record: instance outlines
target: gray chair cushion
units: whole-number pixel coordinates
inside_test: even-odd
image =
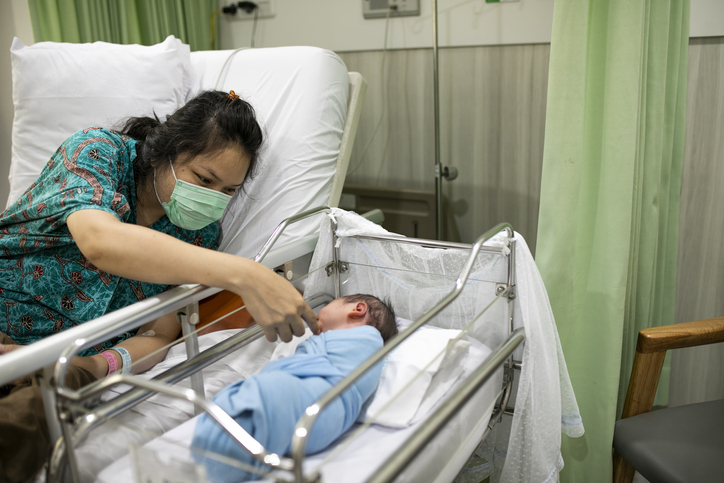
[[[658,410],[618,421],[615,426],[613,445],[617,452],[651,483],[724,482],[724,400],[707,402]]]

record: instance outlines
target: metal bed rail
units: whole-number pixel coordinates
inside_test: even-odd
[[[109,338],[117,333],[123,333],[136,328],[166,313],[183,308],[193,301],[200,300],[219,291],[219,289],[209,288],[196,285],[182,285],[162,294],[142,301],[54,335],[4,355],[0,359],[0,385],[6,384],[27,374],[35,372],[50,364],[54,364],[69,346],[82,346],[85,341],[92,340],[100,333],[110,332]]]
[[[219,288],[186,284],[149,298],[46,338],[7,354],[0,358],[0,385],[6,384],[27,374],[35,372],[66,357],[62,364],[69,362],[69,354],[73,351],[77,352],[109,338],[130,331],[167,313],[181,309],[219,292]],[[273,252],[271,250],[287,226],[308,217],[329,212],[329,207],[320,207],[301,213],[282,222],[256,256],[254,260],[270,268],[278,266],[287,261],[310,252],[315,246],[319,235],[311,235]],[[60,375],[64,378],[64,370]]]

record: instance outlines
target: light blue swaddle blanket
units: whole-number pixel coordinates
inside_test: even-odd
[[[269,451],[282,455],[289,454],[294,427],[304,411],[332,387],[384,345],[377,329],[369,325],[347,329],[331,331],[311,337],[299,345],[294,355],[269,363],[260,373],[226,387],[212,399]],[[381,362],[365,374],[321,413],[311,431],[306,452],[310,454],[323,450],[354,424],[363,405],[376,389],[382,370]],[[259,467],[265,466],[258,463],[209,416],[202,415],[196,425],[192,443],[193,447],[212,452]],[[228,483],[260,478],[259,476],[203,456],[194,451],[194,458],[206,467],[208,478],[213,482]]]

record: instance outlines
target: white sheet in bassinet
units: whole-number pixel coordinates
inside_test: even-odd
[[[163,395],[157,394],[133,408],[94,430],[75,449],[80,473],[81,481],[87,483],[94,481],[100,471],[128,452],[130,444],[143,444],[190,419],[195,414],[191,402],[176,399]],[[203,370],[206,397],[211,398],[219,391],[230,384],[257,372],[267,363],[277,345],[261,338],[243,348],[232,353]],[[185,344],[180,343],[170,349],[165,359],[142,376],[149,379],[186,360]],[[224,330],[210,333],[199,337],[199,346],[202,351],[234,335],[239,330]],[[102,399],[107,400],[127,390],[127,386],[116,386]],[[189,378],[178,383],[179,387],[190,387]]]
[[[497,395],[502,383],[502,370],[499,370],[473,397],[414,461],[397,481],[432,481],[447,482],[452,481],[477,446],[487,426]],[[333,482],[354,482],[363,481],[373,473],[386,458],[399,448],[402,444],[425,420],[399,430],[372,425],[322,467],[322,481]],[[146,444],[140,451],[153,451],[160,461],[192,461],[190,445],[197,418],[194,418]],[[133,481],[133,464],[130,456],[125,456],[103,470],[96,481],[100,483],[123,482]],[[453,387],[457,385],[487,358],[491,351],[487,346],[470,338],[472,343],[469,355],[463,367],[463,375]],[[331,450],[308,457],[308,468],[317,468]]]

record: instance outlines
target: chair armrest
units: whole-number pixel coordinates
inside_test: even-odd
[[[627,418],[651,411],[667,350],[697,346],[720,342],[724,342],[724,317],[720,317],[641,330],[638,335],[636,351],[621,418]],[[630,483],[633,479],[635,470],[614,450],[613,463],[613,482],[618,483]]]
[[[637,352],[644,353],[649,353],[696,346],[720,342],[724,342],[724,317],[720,317],[691,322],[651,328],[640,331],[637,342]]]
[[[635,357],[622,414],[622,419],[650,411],[652,407],[665,356],[667,350],[690,347],[720,342],[724,342],[724,317],[716,318],[645,329],[639,332]]]

